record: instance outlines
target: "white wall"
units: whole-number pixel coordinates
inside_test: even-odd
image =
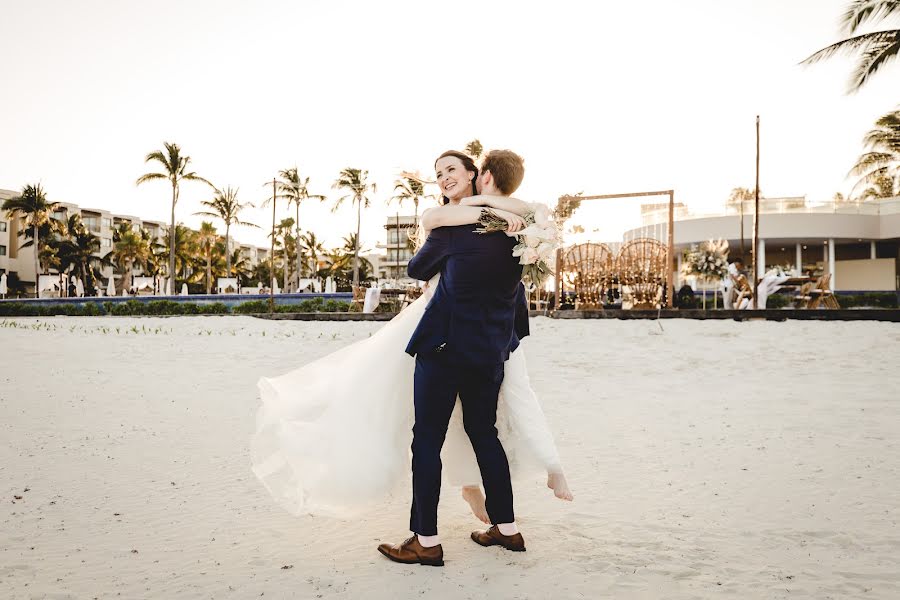
[[[849,260],[835,262],[835,269],[836,291],[896,291],[896,273],[895,258],[883,258],[881,259]]]

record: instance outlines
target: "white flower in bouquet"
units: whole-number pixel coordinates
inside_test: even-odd
[[[546,227],[550,221],[550,215],[551,215],[549,207],[541,203],[535,203],[532,205],[534,208],[534,222],[541,227]]]
[[[556,248],[556,245],[546,241],[539,244],[536,249],[539,256],[541,260],[548,261],[552,257],[554,252]]]
[[[539,257],[538,252],[534,248],[526,247],[522,253],[520,257],[519,265],[520,264],[524,265],[535,264]]]

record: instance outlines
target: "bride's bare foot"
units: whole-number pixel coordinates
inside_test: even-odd
[[[552,472],[548,474],[547,486],[554,491],[554,495],[558,498],[569,501],[572,501],[574,497],[569,488],[565,477],[562,472]]]
[[[462,489],[462,496],[470,506],[473,513],[479,520],[486,524],[491,524],[486,509],[485,502],[485,498],[479,486],[464,486]]]

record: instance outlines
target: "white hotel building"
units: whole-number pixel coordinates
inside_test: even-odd
[[[145,220],[135,216],[115,214],[103,209],[83,208],[71,203],[57,202],[58,210],[51,215],[58,220],[64,220],[73,214],[79,214],[85,227],[100,239],[100,250],[96,256],[104,256],[112,250],[113,242],[113,230],[123,223],[128,223],[136,230],[143,228],[149,232],[153,238],[162,243],[168,229],[168,224],[159,221]],[[12,218],[4,211],[0,210],[0,273],[15,274],[25,284],[28,295],[34,296],[35,279],[33,246],[19,249],[25,238],[19,235],[23,227],[23,219]],[[232,250],[240,246],[243,255],[254,265],[267,257],[267,250],[240,243],[231,239]],[[0,205],[5,200],[18,196],[19,192],[0,189]],[[118,278],[111,267],[107,267],[100,273],[106,281],[111,277]],[[135,267],[135,274],[140,275],[140,267]]]
[[[831,288],[837,291],[897,291],[900,287],[900,197],[863,202],[838,202],[810,203],[804,197],[760,199],[758,268],[760,276],[772,267],[781,266],[797,274],[816,276],[831,273]],[[714,214],[696,214],[680,206],[675,215],[674,234],[676,260],[679,264],[682,250],[710,239],[722,238],[729,241],[731,259],[741,254],[741,220],[739,204]],[[643,213],[643,225],[624,234],[626,240],[638,237],[652,237],[667,242],[667,205]],[[748,269],[752,262],[753,204],[745,202],[743,222],[745,263]]]

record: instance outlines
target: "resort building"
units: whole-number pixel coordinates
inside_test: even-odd
[[[836,202],[810,203],[803,197],[760,199],[758,266],[759,277],[773,267],[781,267],[787,272],[815,277],[830,273],[832,289],[836,291],[895,291],[900,289],[900,196],[863,202]],[[680,267],[682,251],[707,240],[722,238],[729,242],[731,260],[742,254],[748,269],[752,261],[753,220],[754,202],[728,204],[722,212],[701,214],[688,212],[687,207],[676,207],[674,234],[676,267]],[[656,205],[642,212],[642,226],[625,232],[624,240],[646,237],[667,241],[668,205]],[[743,207],[743,229],[740,215]],[[682,285],[679,278],[675,287]]]
[[[114,214],[104,209],[84,208],[72,203],[58,202],[52,218],[59,221],[64,221],[74,214],[80,215],[83,225],[100,240],[100,250],[95,254],[101,258],[113,250],[113,231],[124,224],[136,231],[145,230],[150,234],[152,240],[160,244],[165,244],[165,237],[168,231],[168,225],[160,221],[146,220],[130,215]],[[4,211],[0,210],[0,274],[16,275],[20,281],[25,284],[28,295],[34,295],[35,280],[34,251],[32,246],[20,249],[24,239],[20,234],[23,228],[23,220],[12,218]],[[232,248],[240,247],[252,266],[268,257],[267,250],[239,243],[232,239]],[[119,279],[120,275],[116,273],[114,267],[104,267],[100,273],[103,279]],[[0,205],[5,200],[18,196],[19,192],[0,189]],[[134,269],[134,275],[139,276],[143,274],[138,265]],[[51,268],[51,273],[55,274],[56,270]]]
[[[386,236],[386,243],[377,244],[376,248],[383,249],[387,252],[380,260],[375,272],[379,279],[389,279],[398,280],[407,278],[406,271],[408,263],[414,252],[414,244],[410,236],[414,236],[417,225],[416,217],[411,215],[405,216],[399,215],[388,217],[385,224]]]

